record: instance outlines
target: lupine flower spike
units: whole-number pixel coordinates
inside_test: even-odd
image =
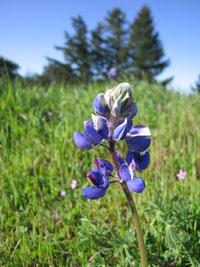
[[[96,167],[91,170],[87,175],[93,185],[85,188],[82,191],[83,198],[84,197],[91,200],[95,200],[103,197],[110,188],[112,184],[116,182],[120,184],[126,196],[131,208],[136,226],[141,257],[142,267],[147,266],[147,261],[146,252],[138,216],[134,202],[130,192],[131,191],[135,193],[142,193],[145,188],[145,181],[137,173],[143,172],[148,166],[150,162],[150,154],[146,151],[149,147],[151,143],[149,136],[151,135],[149,128],[142,125],[135,125],[134,127],[132,119],[137,115],[137,106],[134,99],[132,87],[127,83],[121,83],[118,86],[108,90],[104,93],[100,93],[94,98],[93,105],[94,111],[96,115],[92,114],[92,120],[85,121],[83,133],[76,131],[74,134],[74,143],[80,148],[89,150],[99,145],[104,146],[109,152],[112,159],[113,165],[108,161],[97,157],[94,161]],[[125,160],[120,155],[115,149],[116,142],[117,143],[124,140],[128,149]],[[114,74],[114,70],[110,71],[109,73],[110,77]],[[104,145],[106,141],[108,145]]]

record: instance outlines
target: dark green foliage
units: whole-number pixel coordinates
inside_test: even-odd
[[[107,17],[105,19],[105,27],[104,25],[105,30],[106,48],[106,55],[108,70],[113,67],[114,67],[121,72],[126,68],[127,68],[128,44],[128,34],[126,16],[124,12],[123,12],[118,8],[117,8],[112,11],[108,13]]]
[[[163,60],[164,54],[157,32],[155,33],[151,15],[148,7],[143,7],[141,11],[133,24],[128,27],[128,22],[126,18],[126,14],[120,9],[116,8],[109,12],[102,23],[98,23],[95,29],[88,33],[86,24],[82,17],[72,18],[72,25],[75,33],[71,35],[65,31],[65,43],[63,47],[57,46],[56,48],[64,52],[65,63],[63,63],[53,60],[50,65],[46,68],[42,76],[43,82],[56,82],[60,79],[68,80],[70,74],[70,81],[83,82],[88,82],[92,80],[104,80],[107,76],[107,72],[112,68],[116,68],[120,77],[126,74],[134,75],[138,79],[146,78],[149,81],[155,81],[156,75],[160,74],[170,62]],[[171,78],[163,81],[164,87],[171,79]],[[66,75],[63,75],[63,71],[66,71]],[[54,70],[56,74],[52,77]]]
[[[192,87],[192,91],[196,93],[199,93],[200,95],[200,74],[197,81],[198,82],[196,82],[194,87]]]
[[[2,57],[0,57],[0,78],[9,76],[10,79],[12,80],[18,76],[19,78],[19,75],[17,71],[18,71],[19,67],[20,66],[15,63]]]
[[[93,74],[97,79],[101,79],[106,77],[106,75],[108,68],[107,59],[107,55],[106,40],[104,34],[104,28],[101,23],[98,23],[96,29],[91,32],[91,48],[92,68]]]
[[[155,80],[155,76],[159,74],[169,65],[169,61],[163,59],[164,53],[161,43],[158,36],[158,32],[155,32],[154,28],[153,21],[150,10],[147,6],[144,6],[133,23],[131,24],[130,29],[129,55],[132,62],[130,67],[131,67],[134,74],[136,78],[140,79],[145,78],[149,81]]]
[[[70,82],[73,80],[73,72],[70,66],[71,65],[61,63],[61,62],[49,58],[47,59],[51,62],[45,68],[42,75],[39,78],[39,80],[40,84],[45,85],[55,84],[59,84],[65,81],[69,83]]]
[[[78,16],[77,18],[72,18],[72,25],[75,31],[74,35],[69,35],[69,33],[65,31],[65,43],[64,47],[56,47],[56,48],[61,50],[64,52],[64,56],[67,64],[70,65],[73,70],[73,74],[78,77],[79,81],[81,81],[86,82],[90,80],[91,74],[91,58],[89,48],[89,44],[87,38],[87,28],[85,23],[82,17]]]

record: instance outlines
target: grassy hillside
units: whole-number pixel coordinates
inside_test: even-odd
[[[102,147],[97,147],[90,151],[81,150],[74,145],[72,133],[76,130],[83,132],[83,120],[89,120],[92,112],[92,101],[96,94],[112,87],[114,82],[98,85],[66,86],[62,88],[51,87],[47,89],[40,87],[31,88],[23,86],[19,83],[12,85],[5,81],[0,84],[0,238],[0,266],[140,266],[140,259],[135,230],[130,212],[127,207],[127,203],[120,186],[116,184],[109,188],[105,197],[96,201],[85,200],[81,194],[82,188],[90,184],[86,176],[87,172],[94,166],[93,159],[99,157],[110,160],[107,151]],[[179,266],[197,266],[199,261],[200,223],[200,180],[200,118],[199,114],[200,106],[200,96],[188,96],[172,91],[163,90],[156,85],[149,85],[143,82],[137,85],[132,81],[128,81],[133,86],[135,99],[138,105],[138,113],[134,120],[134,125],[143,124],[149,127],[152,133],[152,142],[150,150],[151,158],[150,166],[142,175],[147,185],[143,193],[134,196],[141,220],[147,246],[148,257],[150,266],[170,266],[171,262]],[[187,172],[184,182],[175,177],[180,169]],[[125,156],[127,149],[126,144],[118,144],[118,151]],[[77,186],[73,191],[70,186],[72,179],[77,179]],[[59,194],[63,191],[67,191],[64,197]],[[161,104],[161,109],[157,110],[157,104]]]

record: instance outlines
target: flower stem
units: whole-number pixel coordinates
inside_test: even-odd
[[[125,194],[127,199],[133,216],[133,220],[136,228],[137,235],[139,246],[141,259],[142,267],[147,267],[147,259],[146,250],[143,237],[142,231],[138,215],[136,207],[134,201],[130,192],[127,186],[126,182],[122,181],[124,182],[120,183],[123,190]],[[114,148],[114,143],[110,143],[110,154],[116,171],[119,178],[121,179],[119,171],[119,164],[117,160],[116,155]]]

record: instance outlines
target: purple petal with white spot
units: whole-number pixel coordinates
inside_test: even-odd
[[[97,186],[99,187],[97,188],[108,188],[109,186],[109,180],[107,176],[102,174],[100,170],[101,180],[101,184]]]
[[[129,132],[131,128],[133,123],[132,124],[132,120],[124,120],[124,122],[119,125],[120,126],[115,127],[113,136],[115,140],[120,140],[124,139],[127,133],[128,132]]]
[[[133,127],[129,132],[130,137],[131,139],[131,135],[139,136],[143,136],[146,137],[151,135],[149,128],[145,126],[141,125],[137,125]]]
[[[96,113],[104,117],[106,117],[107,113],[107,111],[105,103],[104,94],[102,93],[100,94],[98,94],[95,98],[93,102],[93,107]]]
[[[123,163],[120,167],[120,172],[119,170],[120,176],[124,181],[129,181],[131,178],[131,176],[128,165],[125,163]]]
[[[137,152],[141,152],[145,151],[149,147],[151,143],[151,139],[148,138],[143,136],[136,136],[136,137],[126,140],[127,145],[130,150],[133,151]]]
[[[92,147],[92,146],[91,142],[86,141],[83,134],[79,132],[75,131],[74,134],[74,141],[77,146],[84,149],[91,149]]]
[[[99,134],[97,132],[95,129],[89,126],[85,126],[87,127],[84,130],[84,135],[85,141],[89,143],[89,142],[93,144],[97,144],[101,142],[102,138],[103,137]]]
[[[84,188],[82,191],[83,198],[84,196],[85,198],[93,200],[98,199],[104,196],[106,192],[106,189],[104,188],[97,188],[93,186],[92,187]]]
[[[135,178],[130,180],[127,182],[128,188],[132,191],[136,193],[140,193],[144,190],[145,186],[145,183],[143,179],[139,177],[135,177]]]

